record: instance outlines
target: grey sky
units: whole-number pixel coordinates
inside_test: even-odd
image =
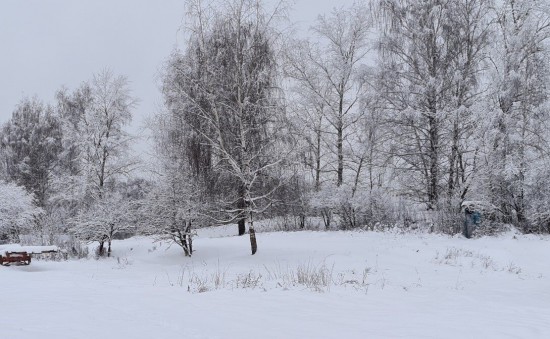
[[[55,92],[62,86],[72,89],[102,69],[108,67],[116,73],[125,75],[129,78],[134,95],[140,100],[131,130],[135,134],[143,124],[145,118],[155,112],[161,100],[158,88],[158,69],[177,43],[181,45],[182,41],[178,41],[178,29],[183,25],[184,0],[1,0],[0,5],[0,125],[7,121],[16,105],[24,96],[35,96],[47,103],[53,102]],[[307,0],[298,0],[290,14],[292,21],[300,21],[302,26],[308,26],[318,14],[329,11],[334,6],[339,6],[353,1]]]

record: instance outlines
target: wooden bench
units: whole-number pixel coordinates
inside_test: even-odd
[[[12,265],[10,264],[23,265],[29,265],[31,262],[31,254],[25,251],[17,252],[11,252],[7,251],[2,255],[0,255],[0,265],[7,266]]]
[[[21,246],[17,244],[10,245],[6,245],[0,246],[0,265],[5,266],[10,266],[11,264],[20,265],[29,265],[31,262],[33,253],[34,254],[58,253],[58,248],[55,246]]]

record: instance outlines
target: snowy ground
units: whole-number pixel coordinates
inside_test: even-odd
[[[114,243],[114,254],[112,259],[55,262],[35,261],[29,266],[0,267],[1,296],[0,338],[12,339],[29,338],[314,338],[550,338],[550,238],[507,234],[501,237],[470,240],[440,236],[365,232],[326,232],[264,233],[258,234],[259,250],[255,256],[249,255],[248,237],[224,236],[236,230],[230,229],[203,230],[194,243],[196,251],[193,258],[185,258],[179,248],[153,242],[147,238],[134,238]]]

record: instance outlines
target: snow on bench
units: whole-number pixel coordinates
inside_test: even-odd
[[[26,252],[29,254],[54,253],[59,251],[59,248],[56,246],[22,246],[18,244],[7,244],[5,245],[0,245],[0,255],[4,256],[12,252]]]

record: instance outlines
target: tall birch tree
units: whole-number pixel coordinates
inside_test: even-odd
[[[270,205],[269,199],[273,191],[278,187],[277,178],[271,176],[284,160],[284,147],[278,148],[284,143],[285,113],[277,83],[276,44],[277,34],[274,27],[274,21],[280,14],[280,4],[273,12],[268,12],[261,1],[251,0],[233,0],[222,4],[214,2],[208,4],[198,1],[188,1],[189,16],[192,20],[188,48],[184,54],[176,57],[182,62],[170,63],[164,89],[170,111],[186,122],[181,126],[188,126],[211,151],[212,168],[221,176],[236,183],[235,195],[228,192],[221,196],[228,221],[244,218],[248,226],[252,255],[257,252],[257,244],[254,226],[254,216],[262,212]]]

